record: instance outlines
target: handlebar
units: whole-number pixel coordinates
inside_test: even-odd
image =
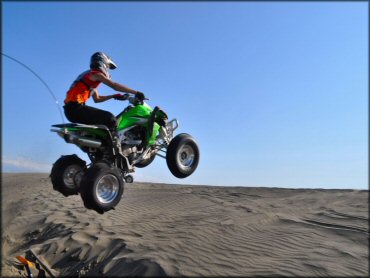
[[[135,106],[136,105],[143,104],[144,102],[144,100],[150,100],[147,98],[141,99],[136,96],[138,95],[135,95],[128,98],[128,99],[131,104]]]
[[[143,100],[139,99],[138,99],[136,95],[132,96],[130,96],[129,94],[125,94],[121,96],[114,99],[121,100],[121,101],[128,100],[131,104],[135,105],[139,103],[144,101],[145,100],[150,100],[150,99],[145,97]]]

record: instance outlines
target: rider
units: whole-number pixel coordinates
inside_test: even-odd
[[[117,122],[115,116],[110,112],[92,107],[85,104],[91,95],[95,103],[103,102],[113,98],[116,99],[122,99],[123,95],[122,94],[118,94],[103,96],[99,95],[97,89],[100,83],[103,83],[116,91],[134,94],[140,99],[144,99],[145,97],[143,93],[134,90],[124,85],[115,82],[111,80],[109,72],[110,69],[115,69],[117,66],[108,55],[102,52],[96,52],[91,56],[90,65],[90,69],[80,74],[71,86],[67,93],[66,98],[64,101],[64,111],[68,120],[75,123],[92,124],[102,124],[107,126],[112,133],[114,139],[117,139]]]

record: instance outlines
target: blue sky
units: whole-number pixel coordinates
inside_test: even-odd
[[[116,61],[118,68],[111,72],[113,80],[143,92],[150,98],[149,105],[162,107],[171,118],[178,118],[180,125],[178,132],[191,133],[200,145],[201,159],[197,171],[187,179],[181,180],[172,177],[163,159],[158,157],[149,167],[137,170],[135,179],[144,181],[216,185],[322,188],[348,188],[365,189],[368,185],[368,25],[368,2],[137,2],[2,2],[2,51],[28,65],[46,81],[61,104],[64,99],[66,91],[77,75],[88,68],[90,55],[97,51],[104,51]],[[62,122],[58,107],[42,83],[28,71],[14,62],[2,56],[2,171],[49,171],[52,164],[60,155],[76,153],[84,159],[88,159],[80,150],[49,131],[51,125]],[[87,104],[119,114],[127,104],[113,100],[97,104],[90,100]],[[115,92],[102,84],[98,89],[101,96]]]

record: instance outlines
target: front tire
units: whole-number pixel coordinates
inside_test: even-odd
[[[86,208],[94,210],[101,214],[114,208],[118,204],[121,199],[124,189],[124,180],[121,172],[118,168],[109,166],[108,164],[102,163],[97,163],[88,168],[85,173],[82,179],[81,183],[80,194]]]
[[[169,169],[174,176],[178,178],[185,178],[192,174],[196,169],[198,165],[200,156],[199,148],[194,138],[188,134],[182,133],[172,139],[167,149],[166,158],[167,165]]]
[[[64,196],[77,195],[79,191],[79,181],[78,177],[82,174],[86,167],[86,162],[79,158],[76,154],[71,155],[61,156],[53,165],[50,176],[53,187],[53,189],[63,194]]]
[[[147,159],[146,159],[135,164],[135,167],[142,168],[146,167],[147,166],[153,162],[156,156],[156,154],[152,154],[152,156]]]

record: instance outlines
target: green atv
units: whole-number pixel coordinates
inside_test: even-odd
[[[95,210],[99,213],[103,213],[112,209],[118,204],[123,194],[125,182],[132,183],[134,178],[130,173],[134,172],[136,167],[142,168],[148,166],[158,156],[166,159],[167,165],[171,173],[178,178],[185,178],[192,174],[198,166],[200,154],[197,143],[193,137],[185,133],[181,133],[174,137],[174,130],[178,128],[178,121],[174,119],[169,121],[165,112],[158,107],[152,109],[144,101],[134,97],[130,97],[126,94],[120,100],[128,99],[131,105],[125,108],[117,117],[119,142],[118,147],[114,145],[112,135],[108,128],[104,125],[90,125],[69,123],[53,125],[52,131],[61,136],[65,141],[76,145],[87,154],[92,163],[88,164],[75,154],[62,156],[54,163],[50,175],[54,190],[58,191],[65,196],[80,194],[86,208]]]

